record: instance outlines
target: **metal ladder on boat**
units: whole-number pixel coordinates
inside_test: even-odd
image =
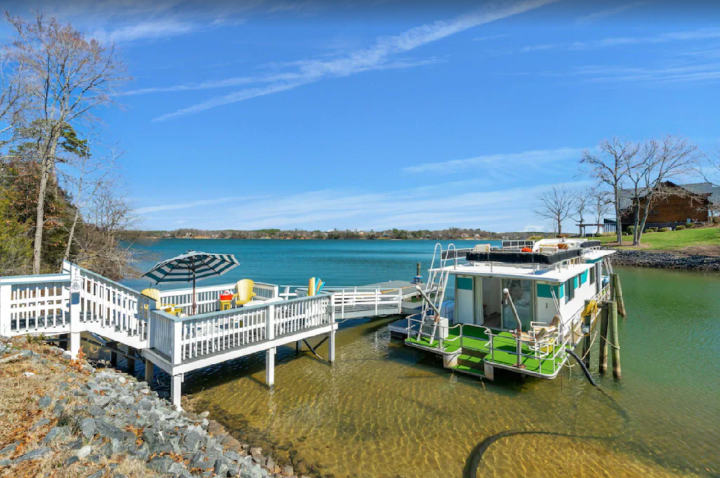
[[[428,318],[434,321],[433,331],[429,341],[432,346],[437,329],[438,323],[440,317],[436,311],[441,311],[448,280],[449,278],[449,270],[446,270],[446,265],[450,255],[450,251],[453,250],[453,259],[457,265],[457,252],[454,244],[450,244],[443,255],[442,245],[439,242],[435,247],[431,264],[428,280],[425,286],[420,325],[417,336],[417,340],[421,339],[423,329]],[[439,271],[434,266],[439,251]]]

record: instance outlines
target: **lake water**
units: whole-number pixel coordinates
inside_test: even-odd
[[[553,381],[502,376],[492,383],[448,372],[436,358],[389,338],[387,319],[355,322],[355,326],[345,326],[338,332],[337,363],[332,366],[312,356],[287,347],[279,349],[273,391],[264,386],[264,356],[259,354],[187,374],[183,392],[191,396],[196,408],[212,410],[212,415],[240,435],[285,459],[290,455],[320,476],[371,478],[380,477],[461,477],[473,448],[487,437],[506,430],[539,431],[551,433],[518,435],[501,439],[489,448],[477,469],[477,476],[604,476],[613,477],[720,476],[720,275],[641,269],[619,268],[629,318],[620,322],[623,381],[593,373],[600,386],[629,414],[626,421],[606,397],[590,386],[576,366]],[[241,241],[161,240],[147,247],[162,259],[191,249],[235,253],[243,265],[215,282],[231,282],[244,277],[281,284],[305,284],[310,276],[320,277],[330,285],[356,285],[392,279],[409,280],[415,275],[415,263],[422,262],[424,271],[429,265],[434,243],[427,241]],[[127,281],[130,286],[143,287],[145,282]],[[593,370],[597,370],[597,351],[593,351]],[[317,350],[326,358],[326,345]]]

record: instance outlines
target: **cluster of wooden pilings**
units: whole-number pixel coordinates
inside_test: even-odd
[[[611,289],[610,300],[601,301],[598,305],[599,321],[599,335],[600,341],[599,346],[598,369],[601,374],[607,373],[608,363],[608,349],[611,348],[612,369],[614,378],[621,379],[621,367],[618,322],[618,314],[625,318],[626,313],[619,276],[614,272],[611,276]],[[585,337],[583,343],[583,361],[589,371],[591,364],[590,348],[592,344],[592,334],[588,333]],[[592,317],[589,315],[585,317],[586,325],[590,326]],[[598,320],[596,319],[593,326],[598,327]]]

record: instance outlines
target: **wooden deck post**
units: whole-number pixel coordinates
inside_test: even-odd
[[[584,327],[588,329],[588,334],[584,336],[583,343],[583,360],[586,366],[589,370],[591,363],[590,352],[591,342],[592,344],[590,332],[592,317],[591,313],[583,317],[583,321]],[[585,308],[587,308],[590,302],[589,300],[585,300]]]
[[[613,273],[612,276],[613,300],[616,302],[617,310],[624,319],[626,317],[626,313],[623,296],[622,289],[619,277],[617,273]]]
[[[135,353],[135,349],[132,347],[127,346],[127,351],[128,356],[127,361],[127,373],[131,375],[134,375],[136,362],[134,358],[130,358],[130,357],[134,357]]]
[[[600,311],[601,315],[600,334],[599,359],[599,372],[604,374],[607,370],[608,335],[609,319],[609,307],[608,303],[604,303]]]
[[[183,378],[183,374],[181,374],[171,376],[171,398],[173,406],[178,410],[182,410],[181,403],[181,389]]]
[[[271,347],[266,352],[266,384],[270,387],[274,387],[274,371],[276,347]],[[266,339],[269,341],[275,339],[275,306],[271,303],[266,310]]]
[[[144,375],[145,381],[152,390],[152,384],[154,380],[154,365],[150,360],[146,358],[145,363],[145,371]]]
[[[330,332],[328,359],[328,360],[331,364],[335,362],[335,358],[336,336],[336,331],[334,330]]]
[[[117,360],[118,356],[116,352],[112,351],[110,353],[110,361],[111,367],[116,368],[117,368]]]
[[[612,351],[613,373],[614,378],[621,379],[620,349],[619,348],[619,336],[617,315],[618,315],[616,302],[610,302],[610,322]]]
[[[80,295],[81,281],[80,272],[74,265],[71,269],[71,298],[69,306],[70,322],[70,329],[68,349],[69,349],[72,359],[76,359],[80,350],[80,332],[81,328],[80,315],[81,310]]]
[[[274,374],[275,356],[276,348],[271,346],[266,352],[266,384],[270,387],[274,387]]]

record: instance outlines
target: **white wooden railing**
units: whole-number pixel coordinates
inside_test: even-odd
[[[236,292],[236,283],[228,283],[219,285],[200,287],[196,287],[196,303],[197,305],[196,314],[203,314],[213,312],[217,310],[219,305],[219,297],[221,293],[225,291]],[[183,315],[192,315],[192,288],[183,288],[160,291],[161,304],[172,304],[182,309]],[[252,291],[256,294],[252,301],[261,301],[278,298],[279,293],[279,289],[277,285],[255,282]]]
[[[402,313],[403,291],[399,288],[392,288],[340,286],[323,288],[323,291],[334,295],[334,304],[337,321],[350,317],[357,318],[364,315],[367,317]],[[307,288],[303,286],[279,286],[282,291],[281,296],[286,297],[302,297],[307,295]]]
[[[43,275],[8,277],[0,279],[0,335],[7,337],[25,334],[44,333],[62,333],[70,331],[70,319],[68,305],[69,294],[70,274],[45,274]]]
[[[200,358],[232,351],[253,344],[333,323],[332,304],[332,296],[327,293],[310,297],[292,299],[288,301],[261,303],[224,311],[219,311],[182,318],[176,317],[161,310],[150,310],[151,324],[150,347],[160,353],[174,365]]]

